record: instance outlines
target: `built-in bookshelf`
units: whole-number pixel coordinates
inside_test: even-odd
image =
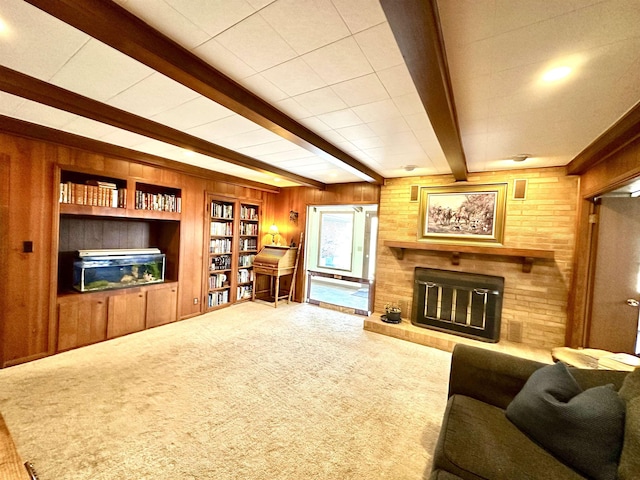
[[[235,228],[235,218],[236,208],[235,201],[213,196],[208,196],[207,212],[209,212],[208,221],[208,273],[206,277],[207,285],[206,306],[208,310],[214,309],[228,304],[232,302],[233,261],[236,254],[234,238]]]
[[[61,171],[59,194],[59,203],[67,205],[77,205],[93,207],[118,208],[127,208],[127,180],[79,172],[67,171]]]
[[[240,211],[239,232],[238,236],[239,242],[238,270],[237,277],[236,297],[238,301],[252,299],[254,274],[253,267],[253,262],[258,250],[260,209],[259,205],[244,203],[240,203]]]
[[[169,212],[181,213],[182,208],[181,199],[181,190],[173,188],[163,187],[146,183],[136,182],[135,197],[135,209],[142,210]]]
[[[223,197],[209,194],[206,201],[206,242],[207,248],[206,283],[204,287],[206,308],[210,310],[252,298],[254,279],[253,262],[259,248],[260,204],[241,201],[231,197]]]

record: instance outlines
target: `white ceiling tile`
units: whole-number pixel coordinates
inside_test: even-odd
[[[4,92],[0,92],[0,113],[6,115],[11,116],[13,113],[25,100],[20,97],[15,96]]]
[[[495,7],[496,0],[438,0],[437,5],[441,24],[445,39],[447,51],[452,48],[457,48],[461,45],[472,43],[479,40],[488,38],[494,34],[496,28]]]
[[[331,87],[342,100],[350,107],[382,100],[390,98],[387,91],[374,73],[336,84]]]
[[[428,117],[424,111],[422,112],[410,115],[403,116],[411,128],[413,132],[432,129],[432,127]]]
[[[164,111],[151,117],[152,120],[179,130],[185,130],[230,116],[235,115],[232,111],[220,105],[205,97],[201,96],[170,109]]]
[[[299,119],[299,122],[306,127],[317,133],[326,131],[332,129],[328,125],[317,117],[309,117],[305,118]]]
[[[364,124],[357,125],[341,128],[335,130],[346,139],[350,141],[354,141],[360,139],[373,137],[377,136],[373,130],[368,126]]]
[[[330,0],[279,0],[260,11],[260,15],[276,30],[299,55],[309,52],[348,36],[350,32]]]
[[[378,0],[331,0],[337,9],[345,22],[352,33],[356,33],[379,24],[385,22],[386,18]]]
[[[286,140],[279,138],[278,140],[271,142],[249,147],[239,148],[238,151],[246,155],[256,158],[263,157],[267,155],[292,152],[292,151],[296,152],[300,148]],[[309,152],[301,148],[307,155]]]
[[[247,0],[247,1],[256,11],[261,9],[272,3],[277,0]]]
[[[348,106],[328,87],[319,89],[293,97],[299,104],[313,115],[318,116],[322,114],[344,109]],[[325,121],[322,117],[321,120]]]
[[[353,108],[353,110],[363,122],[367,123],[396,118],[401,116],[400,112],[391,99],[386,100],[358,106]]]
[[[354,35],[354,37],[370,63],[376,71],[386,69],[403,63],[403,58],[392,32],[388,23],[384,23],[358,33]]]
[[[120,3],[124,8],[135,15],[153,28],[161,32],[185,48],[189,50],[201,44],[210,38],[210,34],[206,32],[163,0],[131,0]]]
[[[259,159],[268,163],[272,163],[277,164],[281,166],[281,162],[292,161],[303,159],[307,159],[314,156],[310,154],[310,152],[304,149],[300,148],[298,149],[279,152],[269,153],[265,153],[263,152],[259,155],[254,158],[259,158]]]
[[[417,92],[410,74],[405,64],[401,64],[389,68],[377,71],[376,74],[391,97],[395,97]]]
[[[321,136],[334,145],[347,140],[335,130],[330,130],[332,131],[323,132]]]
[[[305,108],[293,98],[288,98],[274,103],[279,110],[297,120],[311,118],[311,112]]]
[[[353,139],[350,141],[359,149],[366,150],[375,148],[379,148],[385,146],[381,138],[377,136],[373,137]]]
[[[422,113],[426,115],[424,107],[422,101],[417,92],[409,94],[400,96],[393,98],[394,103],[403,116],[414,115],[412,114]]]
[[[0,44],[0,57],[2,65],[43,80],[48,80],[67,62],[69,58],[90,39],[87,35],[67,25],[25,2],[16,0],[3,0],[0,4],[0,16],[6,25],[6,33]]]
[[[238,81],[242,84],[242,85],[262,99],[271,102],[276,102],[288,98],[288,95],[268,80],[261,74],[258,73]]]
[[[260,129],[219,139],[217,143],[227,148],[235,149],[248,147],[271,143],[280,138],[279,136],[265,129]]]
[[[293,96],[327,86],[321,78],[299,57],[276,66],[270,69],[263,71],[261,74],[288,95]]]
[[[197,93],[168,78],[163,75],[158,73],[154,73],[110,99],[107,103],[110,105],[141,116],[149,117],[187,102],[198,97]]]
[[[337,83],[368,74],[373,72],[371,66],[353,37],[348,37],[344,39],[318,49],[307,54],[302,57],[307,64],[329,85]]]
[[[387,119],[370,122],[367,123],[367,127],[368,126],[379,136],[385,136],[401,132],[409,131],[410,128],[406,121],[402,118],[393,118],[391,119]]]
[[[128,148],[130,148],[140,144],[143,144],[149,141],[147,137],[128,131],[121,129],[116,129],[116,130],[100,138],[101,141]]]
[[[236,79],[242,79],[255,74],[256,70],[251,67],[244,62],[237,56],[222,45],[214,38],[202,44],[193,50],[194,54],[224,74]]]
[[[81,47],[56,74],[49,80],[54,84],[60,87],[102,102],[106,101],[153,74],[153,70],[112,48],[96,40],[92,39]]]
[[[185,17],[212,36],[214,36],[238,23],[245,18],[253,14],[255,10],[250,4],[243,0],[235,0],[231,1],[221,0],[164,0]]]
[[[350,109],[345,109],[320,115],[317,118],[330,127],[335,129],[362,124],[362,120]]]
[[[78,117],[65,125],[65,131],[83,136],[89,138],[101,138],[118,129],[116,127],[83,117]]]
[[[17,118],[49,127],[63,129],[65,125],[74,120],[77,116],[73,114],[32,101],[28,100],[24,100],[14,109],[11,116]]]
[[[234,115],[217,120],[204,125],[189,129],[188,133],[210,141],[216,142],[219,139],[260,129],[261,127],[239,115]]]
[[[217,41],[258,72],[265,70],[295,57],[296,53],[282,38],[260,15],[256,14],[226,30],[216,37]]]

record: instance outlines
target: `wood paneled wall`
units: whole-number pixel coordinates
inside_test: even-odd
[[[597,164],[582,175],[580,179],[580,196],[578,225],[576,238],[574,274],[569,297],[567,332],[565,342],[569,347],[585,347],[588,333],[589,304],[590,290],[593,279],[593,273],[590,268],[595,254],[594,236],[595,230],[594,225],[589,220],[589,215],[594,211],[592,199],[596,196],[617,188],[640,176],[640,140],[636,140],[626,147],[620,150],[605,160]]]

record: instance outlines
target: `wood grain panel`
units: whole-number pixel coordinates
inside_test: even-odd
[[[142,290],[137,290],[133,291],[120,291],[108,297],[108,312],[107,335],[109,339],[143,330],[145,328],[146,306],[146,293]]]
[[[149,328],[166,324],[176,321],[177,315],[177,306],[178,288],[176,283],[164,285],[165,288],[158,288],[147,290],[146,309],[146,328]]]
[[[17,450],[14,442],[3,418],[0,414],[0,480],[29,480],[29,476],[24,467],[23,462]]]
[[[7,261],[9,248],[9,219],[10,215],[9,206],[10,178],[10,157],[4,153],[0,153],[0,257],[4,261],[0,261],[0,278],[6,279],[10,278]],[[2,281],[0,284],[0,311],[6,311],[8,299],[8,282]],[[4,340],[5,336],[4,329],[4,323],[0,327],[0,363],[4,363]]]

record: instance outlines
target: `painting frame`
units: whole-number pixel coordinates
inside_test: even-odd
[[[476,245],[501,246],[503,242],[506,210],[507,190],[507,183],[495,183],[497,184],[455,185],[432,187],[420,187],[418,241],[436,243],[442,243],[460,245]]]

